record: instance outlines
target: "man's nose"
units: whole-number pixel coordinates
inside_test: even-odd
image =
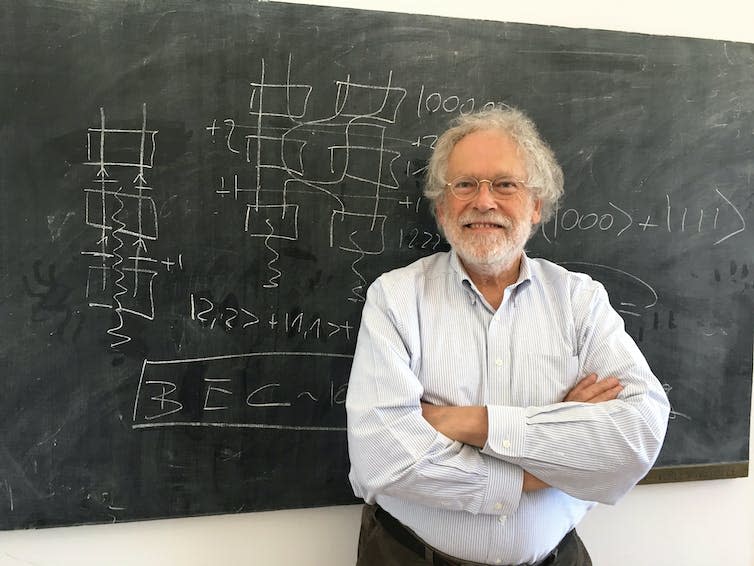
[[[492,181],[483,179],[478,182],[479,184],[478,190],[473,200],[474,207],[480,210],[488,210],[496,207],[497,203],[492,192]]]

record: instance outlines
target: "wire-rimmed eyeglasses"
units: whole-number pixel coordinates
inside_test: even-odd
[[[490,194],[495,198],[507,198],[516,195],[527,187],[526,182],[510,176],[500,176],[492,180],[486,179],[480,179],[470,176],[461,176],[447,183],[446,186],[458,200],[470,200],[476,196],[480,190],[482,182],[489,185]]]

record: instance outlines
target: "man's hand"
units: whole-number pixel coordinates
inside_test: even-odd
[[[563,401],[566,402],[572,401],[579,402],[596,403],[613,400],[617,398],[623,388],[617,378],[613,377],[609,377],[598,381],[596,374],[592,373],[582,379],[568,392]]]

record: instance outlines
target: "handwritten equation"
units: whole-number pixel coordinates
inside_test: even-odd
[[[345,354],[285,352],[259,352],[246,354],[178,360],[144,361],[133,413],[133,428],[186,426],[285,429],[290,430],[345,431],[345,399],[351,356]]]
[[[540,227],[540,233],[549,244],[566,232],[598,232],[618,239],[626,232],[635,231],[651,234],[683,234],[689,236],[700,234],[714,234],[714,240],[711,245],[716,246],[746,231],[746,221],[738,206],[717,187],[711,187],[708,192],[709,201],[706,207],[693,207],[676,205],[668,194],[664,195],[666,203],[663,211],[656,215],[646,211],[642,212],[633,207],[608,201],[602,211],[583,211],[576,208],[557,209],[552,219],[546,224]]]
[[[240,305],[230,297],[220,301],[192,293],[190,297],[190,319],[208,330],[218,329],[227,333],[254,329],[263,332],[280,332],[287,336],[297,335],[314,340],[325,341],[337,337],[346,343],[355,339],[356,329],[354,322],[340,319],[334,320],[320,316],[309,315],[300,311],[287,311],[283,313],[272,311],[263,313],[256,309],[250,309]]]

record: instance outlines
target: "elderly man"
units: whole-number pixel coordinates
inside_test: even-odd
[[[436,218],[453,251],[433,255],[379,277],[368,291],[346,400],[352,483],[355,494],[367,502],[362,515],[358,566],[488,564],[587,565],[592,563],[574,528],[595,502],[614,503],[629,491],[654,464],[665,434],[669,409],[667,397],[610,303],[603,287],[584,274],[573,273],[545,260],[528,258],[523,249],[535,226],[549,218],[563,190],[563,174],[552,152],[529,119],[518,110],[498,109],[461,117],[438,140],[430,162],[425,194],[433,203]]]

